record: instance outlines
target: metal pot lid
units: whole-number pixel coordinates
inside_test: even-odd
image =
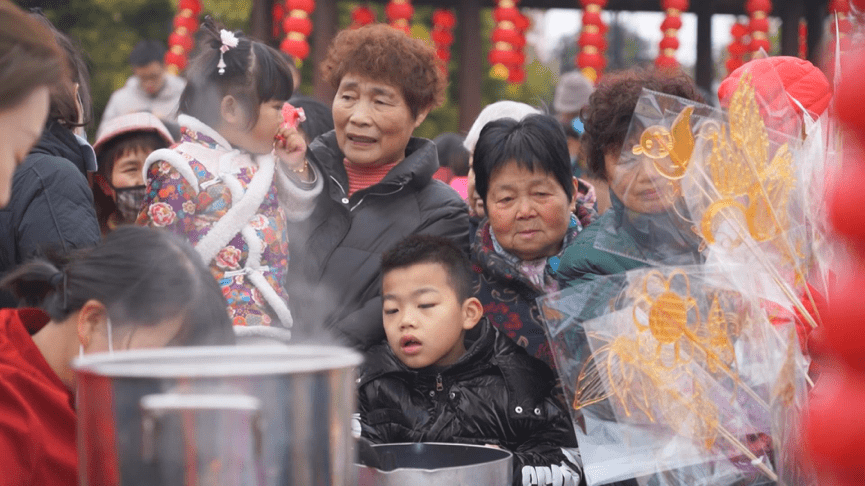
[[[75,359],[72,364],[77,373],[113,377],[136,378],[198,378],[313,373],[359,366],[363,360],[360,354],[349,348],[325,345],[264,345],[260,346],[209,346],[127,350],[113,353],[97,353]]]

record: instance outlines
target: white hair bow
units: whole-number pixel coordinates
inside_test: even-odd
[[[225,29],[220,29],[220,36],[222,44],[220,48],[220,59],[218,64],[219,74],[221,75],[225,73],[226,65],[224,61],[224,53],[228,51],[230,48],[237,47],[239,41],[235,34]]]

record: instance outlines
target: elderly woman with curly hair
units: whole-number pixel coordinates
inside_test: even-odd
[[[682,73],[649,69],[633,69],[610,75],[599,84],[581,114],[585,128],[582,141],[582,148],[590,174],[608,182],[610,189],[611,208],[594,223],[586,228],[563,254],[558,272],[559,279],[566,285],[575,285],[593,280],[596,276],[617,274],[632,269],[662,262],[697,263],[699,259],[696,242],[689,228],[683,226],[679,218],[670,216],[672,200],[664,196],[657,188],[662,187],[663,180],[648,158],[636,163],[631,159],[620,161],[620,154],[639,141],[626,140],[634,111],[644,88],[702,103],[703,99],[691,78]]]
[[[329,329],[346,343],[362,349],[383,340],[380,262],[382,252],[410,234],[430,234],[452,239],[468,254],[468,207],[455,191],[432,177],[439,167],[436,146],[429,140],[412,137],[413,132],[442,100],[446,82],[433,48],[386,25],[374,25],[338,33],[321,68],[323,76],[336,90],[332,108],[334,130],[320,136],[309,145],[308,159],[324,177],[324,187],[311,217],[292,228],[290,273],[288,285],[292,296],[292,311],[303,329]]]

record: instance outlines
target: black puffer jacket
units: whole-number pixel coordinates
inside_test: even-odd
[[[9,204],[0,211],[0,275],[4,274],[19,264],[35,255],[51,250],[67,251],[71,249],[95,246],[100,240],[101,235],[93,204],[93,197],[85,175],[88,157],[92,157],[92,149],[80,145],[71,131],[55,122],[49,120],[38,143],[15,171],[12,184],[12,194]],[[13,307],[17,304],[9,293],[1,293],[0,298],[0,307]]]
[[[363,349],[384,340],[380,292],[380,255],[406,236],[414,234],[428,234],[451,238],[468,254],[468,207],[452,187],[431,178],[438,166],[436,146],[427,139],[411,138],[406,149],[406,158],[391,170],[381,182],[347,197],[348,179],[343,163],[344,157],[337,144],[335,132],[331,131],[317,138],[309,147],[308,158],[324,176],[324,189],[316,202],[313,214],[305,221],[289,226],[291,260],[288,281],[291,309],[295,319],[295,336],[300,337],[324,326],[348,344]]]
[[[556,470],[571,477],[556,484],[578,484],[581,474],[577,466],[567,461],[561,447],[577,447],[574,432],[569,416],[551,396],[554,377],[550,369],[496,329],[484,318],[466,337],[467,353],[455,364],[440,370],[426,369],[412,370],[398,360],[386,343],[371,348],[361,372],[359,388],[359,404],[362,435],[375,443],[424,442],[450,442],[500,446],[514,453],[514,485],[539,484],[528,479],[533,475],[536,479],[539,470]]]

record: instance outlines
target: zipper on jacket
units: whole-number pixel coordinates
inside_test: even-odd
[[[436,390],[437,392],[441,392],[444,390],[443,383],[442,375],[440,373],[436,375]]]
[[[355,205],[350,208],[350,211],[352,211],[358,207],[365,199],[368,195],[381,196],[387,196],[395,194],[403,189],[405,185],[400,185],[396,190],[388,193],[369,193],[364,195]]]

